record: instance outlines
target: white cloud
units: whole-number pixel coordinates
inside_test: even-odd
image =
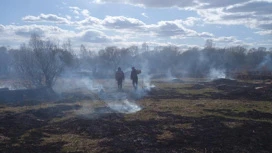
[[[2,42],[3,43],[5,43],[2,45],[18,46],[23,43],[27,43],[32,33],[37,33],[43,37],[44,38],[48,38],[52,40],[65,40],[69,38],[74,38],[76,34],[72,31],[64,30],[56,26],[52,26],[40,25],[33,24],[31,25],[25,25],[21,26],[11,25],[3,26],[5,25],[0,25],[3,29],[0,36],[0,46]]]
[[[56,15],[52,14],[41,14],[38,16],[26,16],[22,18],[23,21],[34,22],[53,22],[59,24],[68,24],[71,22],[66,18],[60,17]]]
[[[244,12],[250,13],[254,13],[256,15],[267,15],[272,13],[272,2],[266,1],[249,1],[249,2],[241,4],[241,5],[234,6],[226,9],[226,12],[232,12],[230,13],[239,12],[245,13]]]
[[[186,0],[95,0],[92,2],[101,4],[106,3],[120,3],[127,4],[144,7],[161,8],[167,8],[176,7],[180,9],[187,9],[195,11],[200,15],[205,23],[212,24],[235,25],[244,25],[250,28],[257,29],[261,29],[261,31],[267,30],[267,27],[260,26],[259,22],[266,18],[267,18],[266,22],[271,23],[272,13],[272,0],[194,0],[190,1]],[[185,21],[183,24],[188,26],[193,25],[196,20],[192,21],[193,20],[187,20],[187,24]],[[267,31],[268,32],[262,32],[263,35],[265,33],[269,34],[271,32]]]
[[[245,47],[252,46],[252,44],[244,42],[245,41],[239,40],[233,36],[229,36],[231,37],[222,37],[212,38],[212,39],[215,43],[216,45],[221,47],[226,46],[224,47],[239,46],[243,46]]]
[[[146,13],[141,13],[141,15],[147,18],[149,18]]]
[[[79,34],[79,39],[84,42],[93,43],[112,43],[116,41],[120,41],[120,38],[116,37],[110,37],[106,35],[102,32],[97,30],[86,30],[88,31],[84,31]]]
[[[272,35],[272,30],[266,30],[262,31],[257,31],[256,33],[260,35]]]
[[[218,42],[231,43],[237,41],[237,39],[233,37],[220,37],[216,38],[213,38],[213,41]]]
[[[175,36],[179,35],[180,36],[186,36],[187,33],[188,35],[188,29],[184,28],[181,24],[177,23],[180,21],[161,21],[156,25],[154,25],[149,28],[156,33],[156,35],[165,37],[170,36]]]
[[[99,43],[107,43],[112,41],[105,35],[102,32],[93,30],[87,30],[89,31],[85,31],[80,34],[80,40],[82,40],[84,42]]]
[[[101,25],[102,23],[102,21],[100,19],[90,16],[88,17],[83,20],[76,22],[75,23],[79,24],[77,25],[86,26]]]
[[[4,31],[5,27],[5,26],[0,24],[0,32]]]
[[[195,6],[197,4],[195,0],[161,0],[93,0],[94,3],[100,3],[98,4],[109,3],[121,3],[134,5],[144,7],[164,8],[169,7],[176,7],[183,8]]]
[[[74,14],[79,15],[80,14],[80,10],[82,10],[78,7],[70,6],[69,8]]]
[[[212,37],[213,35],[213,34],[206,32],[199,33],[195,31],[184,27],[184,21],[182,20],[176,20],[172,21],[161,21],[156,24],[151,25],[147,25],[147,29],[152,32],[154,36],[167,37],[169,37],[173,39],[183,39],[187,37]]]
[[[192,17],[188,17],[186,20],[182,21],[183,24],[187,26],[195,26],[196,22],[200,21],[200,18]]]
[[[69,20],[73,19],[72,18],[71,16],[67,15],[66,14],[66,18]]]
[[[215,36],[211,33],[205,32],[201,32],[203,33],[199,33],[198,36],[201,37],[205,37],[210,38],[208,37],[213,37]]]
[[[21,27],[17,27],[14,32],[16,33],[14,34],[24,37],[30,37],[31,34],[35,33],[41,35],[39,36],[43,36],[45,31],[42,27],[35,26],[31,27],[27,26],[23,26]]]
[[[81,11],[82,15],[86,17],[89,17],[89,11],[86,9],[85,9]]]
[[[85,19],[80,21],[74,22],[77,27],[77,29],[83,29],[87,30],[90,29],[109,30],[115,30],[111,32],[114,32],[118,34],[118,33],[124,35],[129,35],[128,39],[133,39],[140,36],[146,36],[153,37],[157,36],[164,37],[169,37],[173,39],[178,39],[188,37],[211,37],[214,35],[212,34],[207,32],[203,32],[199,33],[193,30],[184,27],[184,25],[188,26],[192,26],[196,24],[201,19],[193,17],[190,17],[185,20],[162,21],[159,22],[155,24],[147,24],[142,21],[138,19],[121,16],[107,16],[103,19],[99,19],[91,16],[85,18]]]
[[[135,30],[142,27],[143,26],[145,26],[145,24],[141,21],[137,19],[133,18],[129,18],[122,16],[107,16],[103,21],[103,25],[108,28],[119,29],[133,29]]]
[[[200,8],[205,9],[216,8],[220,8],[235,5],[249,1],[250,0],[200,0],[198,1],[200,5],[198,6],[201,6],[197,8]]]

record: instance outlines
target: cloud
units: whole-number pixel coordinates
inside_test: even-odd
[[[264,26],[258,26],[264,24],[258,22],[265,22],[263,19],[267,18],[266,22],[267,22],[271,23],[272,5],[272,1],[270,0],[210,0],[194,0],[190,1],[186,0],[130,0],[95,0],[92,2],[101,4],[106,3],[120,3],[133,5],[142,7],[161,8],[170,8],[175,7],[181,9],[188,9],[197,12],[201,16],[203,21],[207,24],[235,25],[243,25],[250,28],[255,29],[259,29],[257,30],[264,31],[268,28]],[[189,19],[187,23],[182,24],[188,26],[195,24],[193,20],[191,24]],[[267,32],[262,32],[262,34],[266,33],[270,33],[269,31]]]
[[[147,18],[149,18],[146,13],[141,13],[141,15]]]
[[[53,22],[59,24],[68,24],[71,22],[68,19],[61,17],[58,16],[53,14],[41,14],[38,16],[26,16],[22,18],[23,21],[32,22]]]
[[[200,18],[192,17],[188,17],[186,20],[182,21],[183,24],[187,26],[195,26],[196,22],[200,21]]]
[[[256,32],[257,34],[262,35],[272,35],[272,30],[262,30],[264,31],[260,31]],[[270,45],[271,45],[271,44],[270,43]]]
[[[26,37],[30,37],[31,35],[31,34],[35,33],[41,36],[45,35],[44,34],[44,30],[42,28],[38,27],[19,27],[19,28],[15,30],[15,34],[21,36]]]
[[[66,37],[71,37],[75,36],[75,33],[72,31],[65,30],[60,28],[56,26],[39,25],[33,24],[31,25],[27,25],[19,26],[13,25],[3,26],[3,28],[4,28],[2,37],[6,37],[7,35],[14,36],[19,36],[21,40],[22,39],[29,38],[31,34],[36,33],[46,38],[59,39],[68,38]]]
[[[146,24],[141,21],[137,19],[133,18],[129,18],[122,16],[107,16],[103,21],[103,25],[108,28],[119,29],[134,29],[134,30],[142,27],[145,26],[145,25]]]
[[[271,23],[267,23],[259,24],[258,27],[262,29],[268,30],[272,30],[272,21]]]
[[[15,25],[0,25],[3,29],[0,36],[0,45],[9,45],[13,47],[19,47],[20,44],[28,42],[29,39],[31,34],[35,32],[36,33],[40,34],[42,37],[47,39],[48,38],[51,40],[65,40],[69,38],[73,39],[75,36],[76,35],[75,32],[62,29],[56,26],[52,26],[40,25],[33,24],[29,25],[25,25],[21,26]]]
[[[218,46],[230,46],[228,47],[233,46],[252,46],[252,44],[247,43],[241,40],[239,40],[233,36],[228,36],[230,37],[221,37],[213,38],[211,39],[215,42],[216,46],[218,43]]]
[[[155,24],[152,28],[151,26],[152,32],[153,30],[156,34],[157,35],[165,37],[170,36],[177,36],[177,35],[181,36],[185,36],[188,32],[187,32],[188,30],[182,26],[183,25],[177,23],[174,21],[160,21],[156,26]]]
[[[246,2],[248,2],[248,0],[199,0],[198,3],[199,3],[198,10],[199,8],[204,9],[219,8],[230,6],[231,6],[239,4]]]
[[[88,17],[83,20],[76,22],[78,25],[85,26],[97,25],[101,25],[102,23],[103,22],[99,19],[95,17],[90,16]]]
[[[4,31],[5,28],[6,27],[0,24],[0,32]]]
[[[102,4],[107,3],[120,3],[133,5],[142,7],[161,8],[165,8],[176,7],[182,9],[188,9],[186,8],[195,9],[201,9],[220,8],[234,5],[239,4],[244,2],[248,2],[248,0],[238,0],[240,1],[234,0],[190,0],[192,1],[186,0],[93,0],[94,3]]]
[[[213,38],[213,41],[218,42],[230,43],[233,42],[237,41],[237,39],[233,37],[219,37],[217,38]]]
[[[198,35],[199,37],[203,37],[210,38],[208,37],[213,37],[215,36],[211,33],[205,32],[201,32],[203,33],[199,33]]]
[[[71,16],[67,15],[66,14],[66,18],[69,20],[73,19],[72,18]]]
[[[97,3],[101,3],[99,4],[108,3],[121,3],[133,5],[144,7],[162,8],[172,7],[176,7],[183,8],[195,6],[197,4],[194,0],[190,1],[186,0],[95,0],[92,2]]]
[[[254,15],[268,15],[272,13],[272,2],[266,1],[250,1],[250,2],[235,6],[231,7],[226,9],[226,12],[237,13],[254,13]]]
[[[89,11],[85,9],[81,11],[82,15],[86,17],[89,17]]]
[[[156,24],[150,25],[147,26],[149,31],[151,31],[155,36],[166,37],[170,37],[173,39],[177,39],[189,37],[212,37],[213,35],[213,34],[206,32],[198,33],[195,31],[184,27],[184,21],[182,20],[175,20],[171,21],[161,21]],[[189,25],[191,25],[190,23]]]
[[[103,20],[90,16],[85,19],[75,23],[81,26],[77,29],[83,29],[87,30],[92,29],[106,30],[106,31],[114,29],[114,33],[118,34],[122,34],[124,37],[126,34],[128,39],[137,39],[140,37],[149,37],[149,38],[153,37],[152,39],[157,36],[162,37],[169,37],[173,39],[177,39],[189,37],[211,37],[214,35],[207,32],[203,32],[199,33],[190,29],[184,27],[187,26],[194,26],[201,19],[193,17],[190,17],[185,20],[162,21],[155,24],[147,24],[142,21],[138,19],[121,16],[106,16]]]
[[[81,10],[79,7],[71,6],[69,8],[74,14],[79,15],[80,14],[80,10]]]
[[[80,40],[85,41],[83,42],[98,43],[108,43],[113,41],[107,36],[101,32],[96,30],[87,30],[89,31],[85,31],[80,34]]]

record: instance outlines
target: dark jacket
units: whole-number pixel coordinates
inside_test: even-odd
[[[131,80],[138,80],[137,72],[136,69],[133,69],[131,72]]]
[[[119,71],[116,71],[115,78],[118,82],[118,79],[120,81],[125,79],[124,72],[122,70],[118,70]]]

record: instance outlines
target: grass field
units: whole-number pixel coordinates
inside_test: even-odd
[[[76,92],[67,93],[63,99],[52,101],[34,101],[21,103],[21,102],[7,105],[3,104],[0,105],[0,153],[35,152],[60,152],[81,153],[85,152],[96,153],[153,153],[157,152],[166,153],[178,153],[229,152],[246,153],[250,152],[255,153],[259,152],[264,153],[269,153],[272,149],[272,104],[270,98],[270,88],[265,91],[236,92],[240,94],[234,94],[233,91],[225,90],[221,90],[222,84],[212,84],[208,82],[167,82],[159,80],[153,80],[154,87],[142,97],[132,96],[135,94],[130,84],[125,84],[123,92],[127,97],[128,101],[131,101],[142,109],[133,113],[121,113],[110,108],[108,104],[111,98],[105,100],[95,93],[87,92],[82,89],[76,89]],[[111,95],[119,92],[111,88],[106,88],[105,93]],[[264,84],[254,83],[250,82],[250,85],[256,87]],[[238,85],[244,88],[246,82],[244,82]],[[111,84],[106,80],[107,84]]]

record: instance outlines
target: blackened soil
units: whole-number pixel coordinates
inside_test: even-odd
[[[99,148],[96,152],[107,153],[179,153],[209,152],[212,153],[218,152],[237,153],[269,153],[272,149],[272,125],[271,121],[272,117],[272,113],[266,113],[255,110],[242,113],[238,113],[232,110],[226,109],[203,109],[207,112],[214,112],[223,116],[229,116],[229,118],[215,116],[193,117],[187,117],[173,114],[167,111],[161,112],[150,112],[157,114],[158,119],[144,120],[137,119],[137,117],[133,120],[126,120],[124,114],[108,111],[105,114],[98,117],[88,118],[79,116],[57,122],[50,122],[55,118],[65,116],[65,112],[80,109],[81,106],[71,103],[68,105],[60,104],[50,107],[27,111],[20,113],[8,112],[10,113],[0,113],[0,153],[19,153],[23,152],[34,153],[70,152],[62,150],[68,142],[64,141],[56,142],[45,142],[45,138],[50,138],[51,135],[55,135],[74,134],[94,140],[101,140],[96,147]],[[224,82],[219,82],[202,83],[186,89],[193,90],[209,88],[215,88],[223,92],[221,93],[190,94],[182,94],[173,89],[154,89],[144,98],[151,98],[156,100],[177,98],[180,99],[190,99],[192,100],[201,98],[218,99],[240,99],[269,100],[270,89],[256,90],[259,85],[253,84],[237,84],[239,83],[228,84],[225,79]],[[94,110],[89,116],[94,116],[108,109],[102,107]],[[85,146],[85,150],[78,150],[77,153],[90,152],[93,146]],[[229,119],[231,118],[247,118],[245,119]],[[130,114],[137,116],[137,114]]]

